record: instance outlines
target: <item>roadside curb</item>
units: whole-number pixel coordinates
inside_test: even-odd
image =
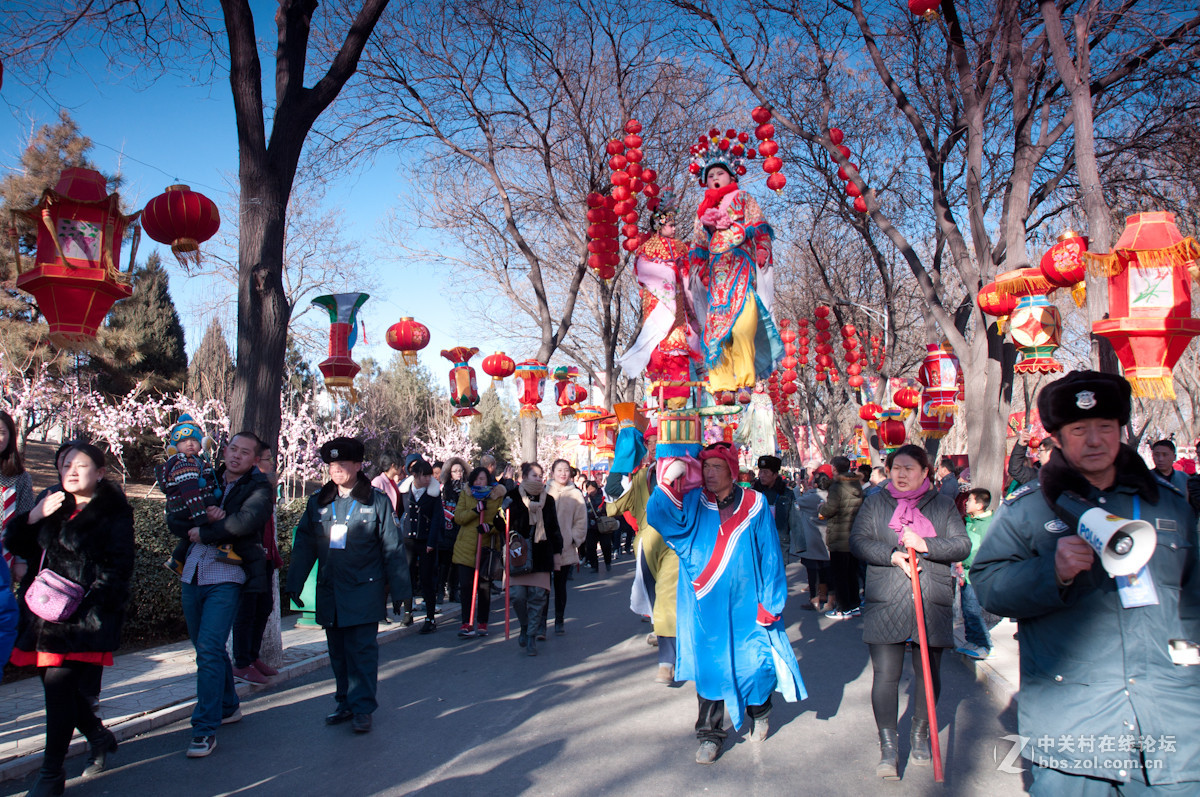
[[[104,724],[121,742],[189,717],[196,701],[193,697],[157,709],[126,717],[116,722]],[[244,699],[267,691],[326,666],[329,658],[327,651],[279,668],[278,676],[273,676],[268,684],[256,684],[239,681],[235,687],[240,699]],[[43,749],[40,747],[27,753],[16,756],[0,764],[0,783],[25,777],[40,768]],[[422,622],[418,621],[405,628],[397,622],[390,625],[379,624],[382,629],[377,636],[378,644],[383,645],[419,631]],[[438,617],[439,626],[453,627],[452,621],[460,615],[462,609],[456,603],[445,607]],[[84,754],[88,751],[88,742],[76,734],[68,750],[67,759]]]

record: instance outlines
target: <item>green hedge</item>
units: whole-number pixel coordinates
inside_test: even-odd
[[[161,500],[130,498],[134,510],[135,538],[137,551],[131,589],[131,598],[122,637],[122,647],[138,647],[186,638],[187,633],[180,600],[180,583],[178,577],[163,567],[178,539],[169,533],[165,520],[164,505]],[[306,499],[298,499],[278,507],[277,523],[279,546],[284,563],[279,580],[283,584],[290,559],[292,531],[304,509]]]

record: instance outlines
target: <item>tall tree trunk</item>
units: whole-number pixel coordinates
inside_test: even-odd
[[[1113,242],[1110,210],[1104,197],[1096,156],[1091,81],[1090,53],[1088,41],[1091,9],[1074,17],[1076,56],[1072,57],[1062,27],[1062,20],[1055,0],[1042,0],[1040,7],[1055,68],[1069,92],[1072,103],[1075,165],[1080,187],[1079,192],[1088,222],[1088,250],[1099,253],[1108,252]],[[1088,275],[1087,282],[1087,301],[1086,306],[1089,328],[1107,316],[1108,301],[1107,278]],[[1091,355],[1092,367],[1103,372],[1119,374],[1120,370],[1113,348],[1107,340],[1093,334],[1091,338]]]

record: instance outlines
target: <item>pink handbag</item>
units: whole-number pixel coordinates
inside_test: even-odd
[[[45,555],[43,550],[39,571],[25,594],[25,601],[29,609],[36,615],[46,621],[57,623],[65,621],[75,613],[85,594],[83,587],[44,567]]]

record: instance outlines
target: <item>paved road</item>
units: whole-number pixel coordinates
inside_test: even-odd
[[[939,712],[947,770],[945,787],[934,786],[931,768],[907,768],[900,783],[883,783],[873,776],[878,749],[869,703],[871,674],[859,620],[830,621],[791,605],[785,614],[811,697],[797,705],[776,701],[770,738],[758,745],[732,731],[719,762],[706,768],[694,763],[695,692],[690,684],[672,688],[654,684],[655,652],[644,641],[649,627],[626,610],[633,563],[626,558],[608,578],[586,575],[572,583],[566,635],[544,642],[536,659],[523,655],[514,639],[505,643],[495,607],[490,639],[462,641],[447,627],[430,636],[411,635],[381,648],[380,708],[372,734],[354,737],[348,726],[325,728],[321,718],[333,708],[331,675],[325,669],[243,702],[244,721],[221,729],[217,751],[207,759],[187,760],[183,753],[191,733],[186,721],[121,744],[114,769],[90,782],[70,781],[70,795],[409,795],[537,795],[542,796],[648,795],[939,794],[1000,796],[1022,794],[1022,775],[999,772],[996,762],[1009,748],[1001,738],[1015,730],[1015,707],[1002,708],[955,655],[946,658]],[[22,794],[33,780],[0,784],[6,793]],[[79,757],[68,762],[68,774],[76,775],[84,764]],[[908,717],[900,719],[906,754]]]

